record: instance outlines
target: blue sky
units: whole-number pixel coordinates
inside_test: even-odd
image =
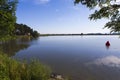
[[[104,25],[108,20],[102,19],[103,20],[91,21],[88,18],[90,13],[94,12],[89,10],[89,9],[84,6],[79,4],[75,6],[73,0],[19,0],[19,2],[16,13],[17,19],[17,23],[21,23],[26,24],[35,30],[43,34],[48,33],[106,33],[110,31],[106,29],[103,29]]]

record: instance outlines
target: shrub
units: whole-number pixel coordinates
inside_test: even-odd
[[[0,80],[48,80],[50,76],[50,69],[46,66],[40,63],[39,61],[35,60],[34,60],[29,63],[24,62],[20,62],[11,58],[6,56],[7,55],[1,54],[0,55]]]

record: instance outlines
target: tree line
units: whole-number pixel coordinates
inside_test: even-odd
[[[13,32],[13,34],[18,35],[26,35],[31,36],[35,38],[39,36],[39,33],[35,30],[34,30],[30,27],[25,24],[21,24],[15,23],[15,28]]]
[[[24,24],[17,24],[16,21],[16,17],[17,19],[16,14],[16,10],[18,2],[18,0],[0,0],[0,39],[4,38],[8,38],[15,35],[31,35],[33,37],[38,37],[39,35],[40,34],[36,31],[35,31],[28,26]]]
[[[80,3],[90,9],[95,9],[95,12],[92,14],[91,14],[89,18],[91,19],[89,20],[95,20],[99,19],[104,18],[110,19],[108,23],[106,23],[105,28],[107,28],[111,30],[111,32],[119,32],[120,30],[120,1],[116,0],[74,0],[75,2],[75,4]],[[16,24],[16,9],[18,2],[18,0],[0,0],[0,38],[6,36],[10,36],[14,35],[14,30],[15,32],[16,28],[15,26],[18,26],[17,29],[18,27],[17,31],[21,32],[19,33],[17,32],[15,33],[20,35],[28,33],[28,29],[30,30],[29,31],[31,32],[29,32],[32,36],[36,36],[34,35],[37,34],[37,31],[34,31],[28,28],[29,27],[27,26],[22,24]],[[100,8],[96,9],[94,8],[98,7]],[[21,30],[20,28],[21,25]],[[24,29],[23,28],[24,25]],[[26,30],[27,32],[25,32]],[[25,27],[26,26],[26,29]],[[21,31],[22,30],[24,31]]]

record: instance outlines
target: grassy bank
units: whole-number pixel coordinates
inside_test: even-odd
[[[43,65],[37,61],[35,60],[30,62],[29,64],[25,62],[20,62],[11,58],[10,58],[5,55],[1,53],[0,54],[0,80],[48,80],[50,76],[50,69],[47,67]]]

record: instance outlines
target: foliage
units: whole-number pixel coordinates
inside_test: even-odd
[[[26,25],[21,24],[17,24],[16,21],[16,9],[18,1],[19,0],[0,0],[0,41],[8,40],[11,39],[14,34],[12,33],[16,33],[16,29],[20,31],[20,35],[24,35],[30,33],[32,37],[38,37],[39,35],[37,31],[33,31],[33,29],[32,29]]]
[[[30,35],[35,38],[36,37],[40,36],[38,35],[40,34],[36,31],[35,31],[28,26],[24,24],[17,24],[16,22],[15,27],[15,31],[13,32],[17,35]]]
[[[111,32],[119,32],[120,30],[120,1],[116,0],[75,0],[75,4],[80,3],[83,5],[84,5],[89,8],[91,9],[95,9],[97,6],[97,8],[93,14],[91,14],[89,18],[92,20],[94,20],[104,18],[109,18],[110,20],[107,24],[106,22],[105,28],[107,28],[111,30]]]
[[[39,61],[35,60],[31,61],[29,64],[25,62],[22,62],[22,63],[15,60],[6,56],[7,55],[0,54],[0,80],[48,80],[50,76],[50,69],[47,67],[39,63]]]
[[[0,35],[1,37],[6,36],[12,35],[12,31],[14,30],[14,25],[16,21],[16,14],[15,16],[16,6],[18,1],[16,0],[0,0]]]

